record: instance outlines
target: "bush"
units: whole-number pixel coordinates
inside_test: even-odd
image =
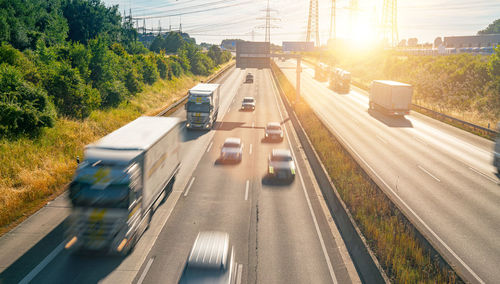
[[[142,86],[139,75],[138,75],[136,70],[133,68],[129,68],[125,75],[125,86],[129,92],[129,93],[133,95],[142,91]]]
[[[54,108],[43,89],[35,86],[29,82],[23,81],[21,72],[14,67],[7,64],[0,64],[0,135],[37,134],[42,127],[52,127],[55,119],[55,113]]]
[[[170,73],[171,73],[170,67],[164,57],[163,56],[165,55],[159,54],[161,55],[157,58],[156,63],[158,70],[160,78],[163,79],[171,78],[172,77]]]
[[[168,60],[172,73],[171,71],[171,75],[175,76],[176,77],[180,77],[182,73],[182,68],[181,64],[178,61],[170,59]],[[169,79],[172,79],[172,76],[171,78],[169,73]]]
[[[198,53],[195,53],[191,60],[191,70],[193,74],[206,76],[209,75],[214,67],[214,64],[212,60],[205,54],[200,52],[196,52]]]
[[[49,69],[44,82],[45,88],[52,98],[60,114],[75,118],[82,119],[90,115],[91,111],[98,108],[101,103],[101,98],[98,90],[94,89],[89,85],[85,84],[79,74],[78,70],[73,68],[66,63],[58,63],[53,69]]]
[[[142,58],[142,66],[143,82],[147,84],[151,85],[157,81],[159,77],[158,71],[156,65],[150,57],[141,56]]]
[[[117,80],[112,82],[106,82],[101,86],[100,90],[102,101],[102,106],[107,107],[115,107],[128,96],[128,91],[124,83]]]

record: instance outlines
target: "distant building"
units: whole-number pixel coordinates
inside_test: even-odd
[[[493,47],[500,45],[500,34],[487,34],[483,35],[463,36],[458,36],[444,37],[444,46],[447,48],[458,48]]]

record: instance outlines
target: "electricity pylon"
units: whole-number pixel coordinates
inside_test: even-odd
[[[330,25],[329,35],[330,39],[335,39],[336,37],[336,0],[331,0],[331,4]]]
[[[275,10],[270,8],[269,0],[267,2],[267,6],[266,10],[261,10],[263,11],[267,14],[266,15],[264,18],[256,18],[259,20],[265,20],[265,26],[259,26],[256,28],[264,28],[265,30],[265,42],[270,42],[270,41],[271,31],[270,33],[271,28],[278,28],[278,26],[273,25],[272,26],[271,21],[278,21],[281,19],[274,17],[271,16],[271,12],[278,12]]]
[[[386,42],[390,41],[390,45],[393,46],[397,45],[399,41],[398,35],[397,20],[397,0],[384,0],[382,18],[381,27],[381,31],[382,37]]]
[[[318,0],[310,0],[309,12],[308,23],[306,40],[307,42],[311,41],[311,37],[314,32],[316,46],[320,47],[319,26],[319,14],[318,10],[319,10]]]

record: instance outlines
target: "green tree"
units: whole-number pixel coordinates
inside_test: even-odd
[[[500,19],[498,19],[491,23],[486,29],[479,31],[478,30],[478,35],[485,34],[500,34]]]
[[[209,49],[207,54],[212,60],[215,64],[216,65],[220,65],[222,62],[222,53],[221,49],[217,46],[216,45],[212,45]]]

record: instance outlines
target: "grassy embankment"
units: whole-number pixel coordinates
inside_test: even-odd
[[[418,239],[414,228],[386,196],[368,177],[314,113],[307,103],[302,100],[294,106],[294,110],[337,189],[367,241],[391,281],[398,283],[454,283],[461,281],[452,269],[441,267],[438,260],[432,258],[429,253]],[[295,89],[280,70],[275,68],[275,73],[289,101],[295,100]]]
[[[182,75],[184,76],[170,80],[160,80],[151,86],[146,85],[144,91],[113,109],[93,111],[89,117],[83,120],[77,120],[62,118],[57,120],[55,127],[44,129],[42,134],[35,139],[24,137],[11,140],[5,139],[0,139],[0,236],[9,230],[42,207],[45,203],[65,191],[65,185],[69,182],[76,167],[76,156],[83,157],[83,147],[110,132],[142,115],[155,115],[185,95],[188,89],[198,82],[207,77]]]

